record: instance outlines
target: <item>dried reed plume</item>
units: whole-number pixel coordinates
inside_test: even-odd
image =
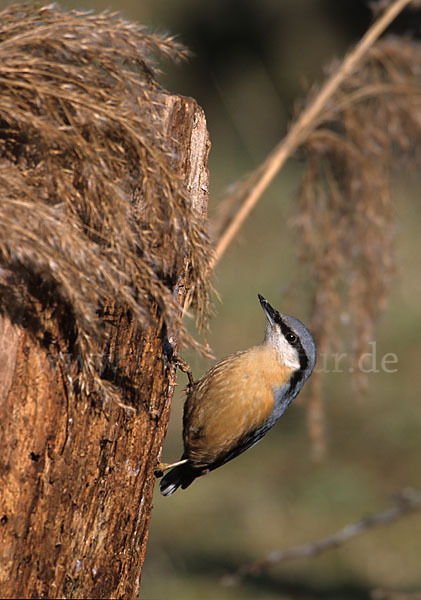
[[[382,0],[380,4],[384,5],[384,11],[367,31],[352,51],[346,56],[297,118],[292,124],[287,134],[270,153],[254,172],[230,186],[225,196],[221,201],[212,231],[217,243],[213,264],[219,261],[268,186],[289,157],[305,142],[307,137],[322,121],[322,114],[327,104],[342,84],[358,67],[368,51],[379,37],[404,8],[416,4],[414,0],[394,0],[386,3]],[[379,3],[374,3],[374,8],[378,7]]]
[[[111,300],[128,308],[141,327],[150,324],[157,307],[163,323],[177,333],[179,340],[194,343],[181,322],[180,308],[173,292],[183,263],[188,260],[190,275],[190,297],[201,318],[207,313],[210,246],[201,220],[188,201],[183,182],[172,166],[173,155],[160,128],[163,92],[155,81],[156,71],[152,63],[152,54],[156,52],[176,60],[186,58],[186,50],[170,37],[152,34],[142,27],[124,21],[115,14],[90,15],[79,11],[66,12],[54,5],[41,8],[27,4],[11,6],[0,14],[0,282],[3,292],[0,305],[1,312],[30,327],[42,341],[53,346],[50,316],[58,317],[62,335],[74,342],[74,348],[82,357],[82,383],[86,384],[90,376],[103,388],[93,357],[105,339],[97,311]],[[178,264],[174,264],[174,251],[178,256]]]
[[[421,43],[405,38],[387,37],[373,46],[358,70],[346,80],[325,108],[322,125],[311,133],[303,146],[308,157],[298,199],[296,225],[300,246],[298,250],[301,261],[309,266],[308,279],[311,283],[313,300],[311,328],[316,337],[320,354],[326,354],[337,348],[340,334],[343,343],[348,331],[354,364],[353,368],[358,391],[364,390],[367,376],[358,366],[361,357],[369,348],[368,343],[373,340],[376,321],[384,308],[395,267],[394,238],[395,229],[393,200],[391,196],[391,174],[417,163],[417,149],[421,142],[421,79],[419,69],[421,57]],[[320,420],[321,414],[320,372],[314,374],[309,416],[313,439],[319,452],[323,452],[323,439]]]

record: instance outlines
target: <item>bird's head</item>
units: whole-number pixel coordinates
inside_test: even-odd
[[[258,294],[258,298],[267,318],[267,323],[265,337],[265,343],[273,347],[276,351],[281,362],[287,366],[292,368],[296,371],[301,373],[303,382],[306,380],[313,370],[316,360],[316,347],[312,335],[302,322],[290,315],[281,314],[271,306],[264,297]]]

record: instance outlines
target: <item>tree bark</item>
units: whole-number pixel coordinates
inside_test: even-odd
[[[128,396],[136,411],[131,413],[114,404],[103,405],[88,395],[79,393],[73,381],[75,365],[63,347],[58,359],[52,357],[21,323],[13,322],[5,314],[0,320],[0,412],[3,424],[0,442],[0,593],[1,597],[134,598],[138,597],[142,565],[147,542],[154,482],[154,471],[166,432],[175,381],[175,368],[167,359],[163,350],[168,332],[164,331],[156,307],[156,323],[141,331],[134,325],[127,310],[113,305],[111,299],[105,318],[112,328],[106,351],[112,365],[118,356],[119,371],[113,374],[124,405]],[[208,177],[207,166],[209,143],[203,112],[193,99],[166,95],[162,126],[175,153],[174,164],[185,177],[191,201],[202,216],[206,218]],[[184,263],[183,284],[176,289],[182,302],[184,286],[188,286],[188,265]],[[174,262],[179,259],[174,248]]]

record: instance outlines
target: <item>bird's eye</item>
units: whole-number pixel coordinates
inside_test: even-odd
[[[291,344],[295,344],[297,340],[297,336],[291,333],[287,333],[285,337],[287,341]]]

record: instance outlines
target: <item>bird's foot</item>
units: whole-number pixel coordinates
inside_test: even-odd
[[[178,353],[179,352],[174,351],[172,358],[176,365],[182,372],[186,373],[189,381],[188,385],[191,389],[194,383],[192,372],[192,371],[189,365]]]

